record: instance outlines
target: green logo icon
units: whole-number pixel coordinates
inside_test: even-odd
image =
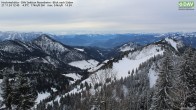
[[[194,10],[194,1],[179,1],[178,5],[179,7],[179,9],[192,10]]]

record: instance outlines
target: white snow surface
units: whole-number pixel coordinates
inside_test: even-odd
[[[94,67],[97,66],[97,65],[99,62],[95,60],[91,59],[92,60],[86,60],[76,61],[69,63],[69,65],[77,67],[81,69],[89,69]]]
[[[113,63],[113,69],[118,72],[117,77],[119,78],[128,76],[128,72],[134,70],[139,67],[139,65],[151,58],[157,55],[162,55],[164,51],[165,50],[161,50],[161,47],[156,45],[150,45],[144,48],[140,51],[136,51],[134,52],[129,54],[128,57],[121,58],[123,59],[118,61],[118,62]]]
[[[155,66],[153,64],[149,71],[148,75],[150,83],[150,88],[151,88],[155,85],[158,78],[158,74],[154,69],[153,67]]]
[[[82,92],[82,89],[79,89],[80,87],[78,85],[77,87],[65,94],[61,96],[58,95],[54,100],[55,101],[58,101],[59,102],[61,97],[67,96],[68,94],[71,95],[69,94],[74,94]],[[52,103],[53,101],[51,101],[46,104],[52,105]],[[84,91],[85,89],[86,88],[83,89]]]
[[[53,92],[57,92],[57,89],[55,88],[51,88]]]
[[[68,74],[64,74],[65,76],[70,77],[74,79],[74,81],[81,79],[83,77],[81,75],[74,73],[70,73]]]
[[[82,77],[82,76],[76,73],[70,73],[68,74],[63,74],[64,76],[73,78],[75,80],[71,81],[70,80],[70,84],[72,84],[76,82],[76,81],[81,79]]]
[[[83,52],[84,50],[85,49],[76,48],[75,49]]]
[[[175,49],[177,52],[179,47],[180,48],[184,46],[183,42],[179,40],[175,41],[171,38],[165,38],[165,41],[169,43],[174,49],[175,47]]]
[[[37,98],[36,101],[38,103],[44,99],[45,99],[50,96],[50,93],[46,92],[47,93],[39,93]]]
[[[176,43],[173,39],[167,38],[164,39],[171,45],[171,46],[175,48],[175,50],[179,51],[178,50],[177,45],[177,41]]]
[[[135,49],[134,48],[127,46],[119,49],[121,50],[119,51],[123,52],[131,50]]]
[[[138,45],[134,43],[130,42],[125,44],[119,48],[119,51],[123,52],[127,51],[131,51],[138,47]]]

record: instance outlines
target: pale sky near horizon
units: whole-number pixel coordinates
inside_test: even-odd
[[[61,33],[121,33],[144,32],[150,33],[153,32],[191,32],[196,31],[196,8],[193,10],[178,10],[178,4],[179,0],[117,0],[68,0],[73,2],[73,7],[53,8],[16,8],[10,8],[0,7],[0,31],[20,31],[25,32],[34,31],[38,32]],[[56,0],[37,0],[40,1],[58,1]],[[38,1],[36,0],[21,0],[24,1]],[[15,1],[13,0],[0,0],[1,1]],[[60,1],[67,1],[65,0],[57,0]],[[14,0],[17,1],[22,1],[20,0]]]

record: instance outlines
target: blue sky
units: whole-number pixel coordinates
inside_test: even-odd
[[[148,33],[155,32],[182,32],[180,31],[187,32],[196,31],[196,10],[178,10],[178,0],[116,0],[69,0],[73,2],[73,7],[53,8],[10,8],[0,7],[0,31],[19,31],[26,32],[33,31],[55,33],[116,33],[131,33],[144,32]],[[41,1],[52,1],[50,0],[38,0]],[[18,0],[16,1],[22,1]],[[64,1],[60,0],[58,1]]]

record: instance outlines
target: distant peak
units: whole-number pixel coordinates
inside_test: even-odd
[[[46,34],[43,34],[39,37],[37,38],[46,39],[51,39],[51,37],[50,36]]]
[[[41,35],[33,41],[35,41],[35,42],[39,41],[43,41],[56,42],[56,40],[55,40],[48,35],[47,34],[43,34]]]

